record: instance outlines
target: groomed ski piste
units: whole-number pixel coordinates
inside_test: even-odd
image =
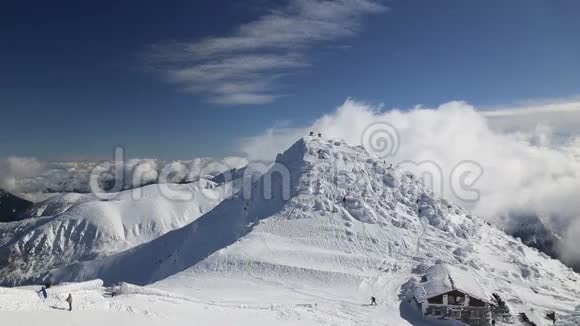
[[[473,279],[465,282],[482,289],[486,295],[498,294],[507,304],[514,317],[514,325],[526,325],[516,317],[521,312],[537,325],[553,325],[545,316],[546,312],[555,311],[558,317],[557,325],[578,325],[580,310],[580,277],[560,262],[526,246],[458,206],[436,196],[415,177],[389,167],[389,163],[368,153],[362,147],[316,137],[304,137],[277,158],[272,170],[253,184],[251,196],[241,192],[223,201],[212,210],[184,226],[122,252],[53,269],[44,278],[53,282],[46,305],[36,293],[40,286],[0,288],[0,319],[11,325],[59,324],[86,325],[127,322],[152,325],[461,325],[457,322],[424,320],[412,301],[423,275],[434,267],[447,266],[459,272],[453,275],[468,275]],[[73,312],[64,311],[68,292],[74,297]],[[377,298],[378,306],[369,306],[371,295]]]

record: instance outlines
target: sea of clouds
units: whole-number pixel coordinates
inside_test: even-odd
[[[228,157],[219,159],[207,158],[198,158],[187,160],[166,161],[154,159],[141,159],[137,158],[106,161],[45,162],[34,158],[10,157],[0,161],[0,188],[35,202],[63,193],[86,193],[106,191],[117,191],[135,188],[154,183],[176,183],[196,181],[201,178],[210,179],[216,175],[232,169],[239,169],[249,164],[245,158],[237,157]],[[97,179],[97,187],[91,183],[91,176]]]

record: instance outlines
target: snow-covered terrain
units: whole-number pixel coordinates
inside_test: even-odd
[[[21,221],[9,223],[0,223],[0,284],[15,284],[37,280],[52,268],[65,266],[74,262],[110,255],[149,241],[171,230],[184,226],[210,210],[225,198],[233,193],[240,186],[231,182],[220,184],[202,179],[192,183],[170,185],[171,196],[167,196],[158,185],[150,185],[112,195],[113,200],[101,200],[90,194],[64,194],[34,205],[27,213],[28,218]]]
[[[421,320],[411,301],[424,273],[440,265],[451,266],[456,275],[468,275],[490,300],[494,292],[505,300],[513,315],[524,313],[538,325],[552,324],[544,318],[546,312],[555,311],[560,318],[559,325],[577,325],[572,314],[580,304],[580,276],[561,263],[529,247],[454,204],[437,197],[416,178],[388,167],[387,162],[368,154],[361,146],[350,146],[339,140],[305,137],[279,156],[271,170],[250,187],[223,201],[210,211],[186,225],[124,251],[53,268],[45,278],[55,283],[102,279],[107,286],[128,281],[110,289],[118,295],[104,298],[101,287],[75,290],[80,311],[116,311],[119,320],[153,324],[190,324],[195,322],[207,325],[433,325]],[[60,312],[42,305],[31,289],[0,289],[0,311],[47,311],[43,320],[59,320]],[[159,208],[157,202],[146,208],[128,207],[126,211],[137,217],[156,209],[174,209],[171,202]],[[16,272],[7,274],[1,271],[0,278],[5,282],[32,276]],[[52,302],[61,303],[66,291],[54,286]],[[111,320],[109,315],[97,315],[91,322],[102,324]],[[73,311],[70,321],[78,324],[84,315]],[[379,307],[366,306],[371,296],[378,297]],[[37,320],[30,316],[12,317],[28,321],[31,325]],[[21,250],[20,257],[30,256],[30,251]],[[2,248],[13,247],[10,242]]]

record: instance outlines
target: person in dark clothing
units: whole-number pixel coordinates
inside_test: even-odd
[[[67,303],[68,301],[69,307],[69,311],[72,311],[72,296],[70,292],[68,296],[66,299]]]
[[[375,306],[377,305],[376,298],[373,296],[371,296],[371,305]]]
[[[553,322],[554,325],[556,321],[556,313],[553,311],[551,311],[546,314],[546,317]]]
[[[39,294],[42,294],[42,298],[45,303],[47,298],[47,294],[46,287],[44,286],[42,286],[40,290],[36,292]]]

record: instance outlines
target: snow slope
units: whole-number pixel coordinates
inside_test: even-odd
[[[98,199],[91,194],[67,194],[52,198],[33,207],[29,213],[36,217],[13,223],[0,223],[0,284],[12,284],[29,283],[41,279],[50,269],[65,266],[74,262],[92,259],[113,254],[152,240],[169,231],[184,226],[211,209],[225,198],[234,192],[237,186],[231,183],[219,184],[203,179],[189,184],[171,185],[172,197],[165,196],[157,185],[150,185],[117,194],[114,200],[104,201]]]
[[[323,325],[328,326],[365,325],[413,325],[417,326],[430,325],[453,325],[448,323],[428,323],[418,319],[402,320],[398,314],[393,314],[386,306],[370,307],[352,302],[352,298],[333,296],[317,289],[318,296],[303,295],[300,299],[296,294],[287,296],[280,287],[269,289],[291,300],[304,300],[300,303],[289,304],[277,303],[267,303],[267,297],[259,304],[244,304],[223,301],[219,302],[180,295],[172,292],[126,284],[122,284],[114,298],[107,294],[109,289],[100,287],[99,280],[82,283],[72,283],[55,286],[49,289],[46,303],[35,293],[40,287],[8,288],[0,288],[0,314],[4,323],[11,325],[54,325],[58,324],[92,326],[123,323],[145,325],[224,325],[254,326],[267,325]],[[558,316],[557,326],[577,326],[580,319],[580,308],[573,314]],[[69,312],[65,299],[69,292],[73,297],[73,311]],[[221,299],[215,295],[213,299]],[[524,325],[518,322],[514,325]],[[234,288],[229,291],[238,291]]]
[[[40,287],[12,288],[0,288],[0,314],[2,322],[8,325],[70,325],[95,326],[124,324],[129,325],[233,325],[232,320],[237,325],[267,326],[272,325],[294,326],[303,325],[321,325],[319,321],[320,317],[314,313],[314,308],[307,305],[300,306],[286,305],[245,305],[204,303],[191,298],[181,297],[165,292],[148,293],[144,288],[132,287],[131,291],[112,297],[106,295],[104,288],[98,286],[98,282],[83,283],[54,286],[47,291],[49,295],[46,305],[35,292]],[[73,298],[73,312],[68,312],[68,305],[64,300],[69,292]]]
[[[434,265],[446,264],[465,271],[487,292],[499,294],[514,313],[524,312],[539,325],[545,325],[544,312],[553,310],[560,314],[571,313],[580,303],[579,276],[561,263],[523,244],[457,206],[433,195],[418,179],[387,167],[387,163],[366,153],[363,148],[350,146],[341,141],[304,137],[276,159],[277,165],[253,185],[251,197],[241,193],[222,202],[211,211],[184,227],[121,253],[52,270],[49,277],[54,281],[80,281],[101,277],[107,284],[125,281],[204,300],[253,305],[261,303],[292,305],[306,301],[319,303],[317,313],[337,317],[331,324],[384,325],[420,325],[407,301],[418,286],[423,273]],[[381,310],[370,310],[361,306],[373,294],[381,303]],[[271,190],[271,198],[262,194]]]
[[[276,160],[290,170],[290,199],[285,201],[282,188],[276,187],[284,182],[277,174],[273,174],[273,201],[256,194],[264,190],[263,183],[256,183],[254,196],[247,200],[241,195],[223,202],[210,212],[187,226],[120,254],[52,271],[54,280],[78,280],[101,276],[108,283],[123,280],[141,284],[156,282],[144,290],[134,287],[118,299],[135,307],[147,306],[144,311],[189,310],[217,324],[228,324],[233,319],[223,318],[224,312],[231,313],[241,325],[262,322],[341,325],[371,325],[375,324],[404,325],[421,323],[410,317],[404,300],[420,276],[430,266],[446,263],[469,272],[486,291],[499,293],[515,312],[524,311],[540,325],[545,324],[541,316],[544,311],[554,309],[560,314],[571,312],[578,303],[577,275],[558,262],[527,247],[458,207],[435,197],[413,178],[386,168],[384,162],[368,156],[362,149],[337,142],[305,138]],[[371,295],[378,296],[382,309],[372,310],[360,305]],[[179,308],[167,308],[166,300],[179,302]],[[144,296],[166,299],[144,300]]]

